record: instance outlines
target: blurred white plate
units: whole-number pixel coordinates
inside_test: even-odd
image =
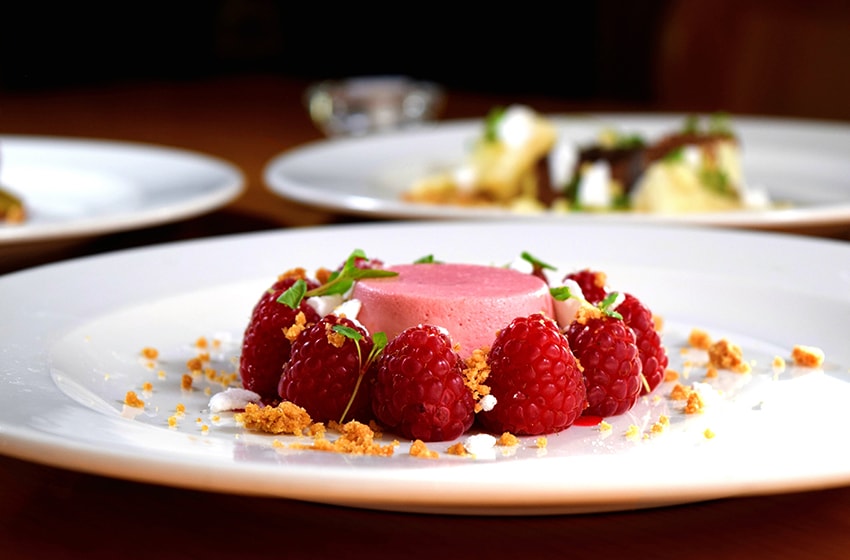
[[[203,490],[287,498],[378,509],[447,513],[514,514],[571,513],[634,509],[712,499],[807,490],[850,484],[850,432],[846,428],[850,390],[850,244],[768,233],[670,227],[441,221],[437,223],[376,223],[251,234],[143,248],[44,266],[0,277],[0,453],[56,466],[128,479]],[[446,455],[447,442],[429,445],[442,456],[435,461],[409,457],[404,440],[392,457],[369,457],[277,448],[272,442],[294,439],[248,433],[208,412],[209,395],[221,387],[199,378],[190,392],[180,388],[198,337],[224,341],[212,354],[214,368],[233,372],[242,334],[254,302],[280,272],[296,266],[337,266],[355,247],[389,263],[407,262],[429,253],[444,261],[506,263],[525,250],[565,270],[589,265],[607,272],[613,288],[633,292],[664,318],[664,336],[673,368],[684,373],[681,349],[694,326],[739,345],[754,366],[751,376],[724,372],[712,383],[724,392],[700,415],[684,415],[668,396],[671,384],[663,385],[626,415],[611,419],[613,431],[601,434],[594,426],[575,426],[548,437],[548,447],[539,450],[530,437],[511,455],[472,459]],[[788,368],[779,374],[770,369],[774,356],[788,356],[796,343],[822,347],[827,358],[823,369]],[[645,434],[661,414],[670,414],[671,427],[661,435],[631,440],[624,435],[632,423]],[[147,402],[143,412],[130,415],[121,403],[130,389]],[[156,367],[149,367],[139,352],[148,345],[161,351]],[[180,402],[187,408],[174,429],[167,424]],[[704,380],[699,366],[684,383]],[[712,440],[703,436],[706,427],[717,434]]]
[[[238,168],[220,159],[192,151],[146,144],[100,140],[8,135],[0,137],[0,184],[23,199],[29,218],[22,224],[0,224],[0,247],[33,242],[64,240],[158,225],[200,215],[225,205],[239,195],[244,185],[244,176]]]
[[[540,214],[523,216],[504,210],[418,204],[401,201],[400,196],[418,178],[461,162],[473,141],[481,134],[483,119],[439,122],[414,130],[350,139],[335,139],[316,142],[279,154],[267,164],[264,177],[270,189],[279,195],[299,202],[340,212],[374,217],[393,218],[540,219]],[[733,116],[732,122],[742,141],[745,176],[750,184],[765,187],[774,200],[791,202],[794,208],[760,211],[720,212],[671,215],[611,214],[550,214],[554,219],[579,223],[678,223],[788,230],[850,224],[850,125],[827,122]],[[686,115],[595,114],[591,115],[551,116],[563,141],[583,145],[596,139],[603,128],[611,126],[624,132],[638,132],[650,139],[681,128]]]

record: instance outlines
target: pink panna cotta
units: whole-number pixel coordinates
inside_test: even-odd
[[[475,349],[491,346],[499,330],[507,326],[514,318],[540,312],[553,317],[553,304],[548,285],[538,277],[512,269],[470,264],[425,263],[392,266],[388,269],[399,273],[396,277],[363,279],[356,283],[352,297],[362,303],[357,319],[372,333],[383,331],[391,339],[408,327],[427,324],[445,328],[464,359],[470,356]]]

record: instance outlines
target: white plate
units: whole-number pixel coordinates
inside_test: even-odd
[[[468,151],[471,142],[480,135],[483,120],[445,121],[412,131],[352,139],[336,139],[317,142],[282,153],[271,160],[265,169],[265,180],[272,191],[286,198],[332,210],[369,216],[419,218],[517,218],[517,214],[502,210],[427,205],[404,202],[399,197],[418,178],[459,163]],[[742,117],[734,117],[733,124],[742,139],[745,176],[750,184],[764,186],[775,200],[790,201],[795,207],[780,210],[700,213],[675,215],[607,214],[570,214],[559,219],[582,223],[608,222],[680,223],[776,229],[789,229],[850,223],[850,125],[814,121]],[[624,132],[640,132],[650,139],[681,128],[686,115],[597,114],[570,116],[551,115],[562,140],[583,145],[596,139],[603,127],[612,126]],[[525,216],[536,221],[540,216]]]
[[[846,429],[850,388],[850,244],[759,232],[630,226],[476,222],[376,223],[242,235],[133,250],[40,267],[0,277],[0,452],[35,461],[109,476],[211,491],[281,497],[370,508],[424,512],[500,514],[574,513],[643,508],[703,500],[831,487],[850,483],[850,432]],[[370,457],[277,449],[271,436],[248,434],[231,424],[216,425],[207,409],[206,381],[196,381],[191,393],[180,390],[180,379],[198,336],[229,340],[214,356],[216,366],[230,371],[253,303],[279,272],[294,266],[336,266],[356,247],[388,262],[407,262],[429,253],[444,261],[506,263],[526,250],[564,269],[591,266],[607,272],[612,286],[636,294],[665,319],[664,337],[674,368],[682,370],[681,348],[692,327],[701,327],[717,338],[725,336],[743,348],[745,358],[756,361],[752,376],[722,372],[717,384],[726,392],[701,415],[685,416],[668,397],[669,384],[611,423],[615,426],[608,436],[589,426],[574,426],[549,438],[546,450],[536,449],[532,438],[511,456],[471,459],[445,455],[446,443],[430,445],[442,458],[431,460],[408,457],[404,441],[392,457]],[[823,369],[788,368],[779,375],[770,370],[774,355],[788,356],[793,344],[819,345],[828,357]],[[658,436],[632,441],[624,435],[630,423],[645,430],[664,413],[671,414],[671,428]],[[142,415],[126,415],[121,400],[133,389],[148,403]],[[149,369],[139,352],[148,345],[162,352],[159,366]],[[166,423],[180,401],[188,407],[174,430]],[[145,396],[141,384],[151,381],[154,393]],[[699,367],[685,383],[702,380]],[[703,436],[706,427],[717,433],[713,440]]]
[[[12,225],[0,224],[0,247],[22,243],[82,237],[157,225],[199,215],[224,205],[237,197],[243,188],[244,180],[242,172],[231,164],[214,157],[180,149],[135,143],[85,139],[73,139],[8,135],[0,137],[0,184],[17,194],[24,200],[29,216],[25,223]]]

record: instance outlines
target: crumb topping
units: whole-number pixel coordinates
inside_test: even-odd
[[[346,338],[342,333],[337,332],[333,330],[333,325],[326,323],[325,328],[326,337],[330,345],[336,348],[341,348],[345,342]]]
[[[306,317],[303,312],[299,311],[296,315],[295,319],[295,323],[288,328],[284,330],[284,334],[287,339],[292,342],[297,338],[300,333],[306,329]]]
[[[135,391],[130,390],[126,392],[124,400],[124,404],[131,407],[136,408],[142,408],[146,405],[143,400],[139,398]]]
[[[691,347],[704,350],[708,350],[712,343],[711,335],[705,331],[698,328],[691,329],[688,339],[688,343]]]
[[[517,436],[508,432],[503,432],[496,442],[496,445],[506,447],[515,446],[519,444],[519,440]]]
[[[795,345],[792,350],[792,354],[791,355],[795,365],[806,367],[820,367],[823,363],[825,359],[825,355],[822,349],[813,346],[799,345]]]
[[[432,450],[431,451],[422,440],[416,439],[411,444],[409,452],[410,455],[418,458],[435,459],[439,458],[439,454]]]
[[[741,348],[737,345],[731,343],[725,338],[711,344],[708,349],[709,364],[717,368],[725,369],[739,373],[746,373],[750,371],[750,366],[743,361],[743,354]]]
[[[490,394],[490,387],[483,383],[489,378],[490,368],[487,359],[489,348],[475,349],[472,354],[466,361],[466,367],[463,372],[464,383],[470,390],[475,401],[475,413],[480,412],[483,408],[481,402],[481,398]]]
[[[237,419],[248,429],[274,434],[283,434],[302,435],[312,422],[311,418],[305,409],[287,401],[283,401],[277,407],[267,406],[261,406],[254,403],[247,403],[243,413],[237,415]]]

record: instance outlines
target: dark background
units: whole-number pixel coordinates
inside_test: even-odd
[[[273,0],[157,1],[144,2],[76,3],[27,2],[3,7],[0,37],[0,89],[17,93],[66,88],[87,88],[138,81],[184,81],[237,73],[260,73],[314,79],[371,74],[405,74],[462,89],[631,104],[638,108],[713,110],[797,116],[850,119],[850,3],[839,0],[794,1],[790,0],[668,0],[563,2],[556,4],[519,2],[468,7],[461,3],[395,3],[380,10],[356,3],[333,6],[322,3],[298,4]]]

